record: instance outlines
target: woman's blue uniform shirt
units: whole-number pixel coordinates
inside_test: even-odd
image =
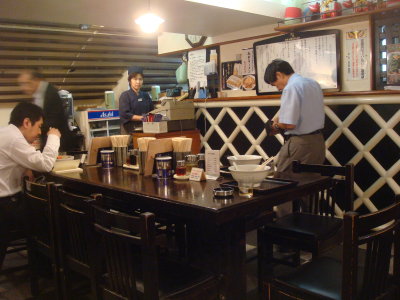
[[[121,122],[123,125],[131,121],[133,115],[142,115],[147,113],[154,109],[154,105],[150,96],[147,92],[139,91],[139,94],[137,94],[131,89],[123,92],[120,97],[119,102],[119,110]]]

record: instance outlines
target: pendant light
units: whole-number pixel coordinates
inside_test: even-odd
[[[165,20],[158,16],[152,13],[151,14],[150,4],[150,0],[148,0],[148,13],[145,14],[141,16],[135,20],[135,23],[139,25],[142,31],[146,33],[152,33],[157,31],[159,26],[165,21]]]

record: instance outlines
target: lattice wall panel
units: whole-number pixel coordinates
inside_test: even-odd
[[[336,165],[351,163],[355,164],[355,191],[356,195],[355,208],[360,211],[374,211],[389,204],[393,199],[394,194],[400,193],[399,179],[400,175],[400,139],[399,134],[400,122],[400,99],[391,99],[387,100],[349,100],[345,101],[325,100],[326,122],[324,132],[327,150],[326,157],[326,163]],[[271,101],[255,101],[231,102],[223,104],[216,102],[197,104],[198,108],[196,112],[197,126],[201,130],[203,149],[220,149],[222,163],[227,164],[226,157],[230,155],[247,154],[258,154],[266,158],[277,154],[283,142],[283,136],[267,137],[264,128],[264,123],[278,112],[279,106],[279,100]]]

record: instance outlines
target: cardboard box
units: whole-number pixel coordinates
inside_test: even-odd
[[[172,99],[167,99],[169,100],[164,100],[161,104],[159,108],[153,110],[151,113],[156,114],[161,114],[165,116],[170,120],[179,120],[194,119],[194,105],[193,101],[189,101],[185,100],[183,101],[179,101]]]
[[[190,119],[186,120],[176,120],[172,121],[150,122],[143,122],[143,132],[146,133],[163,133],[177,131],[188,130],[192,130],[196,128],[196,124],[194,119]]]
[[[143,132],[146,133],[163,133],[168,132],[167,121],[162,121],[160,122],[143,122]]]

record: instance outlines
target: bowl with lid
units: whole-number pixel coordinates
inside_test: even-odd
[[[259,164],[262,158],[262,156],[256,155],[238,155],[234,156],[228,156],[227,158],[231,166],[235,165],[232,163],[235,162],[237,166],[238,165],[251,164],[255,165]]]

